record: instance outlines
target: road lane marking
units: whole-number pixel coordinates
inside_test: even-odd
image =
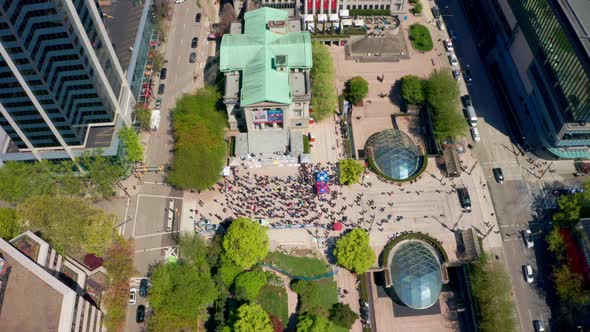
[[[127,199],[126,209],[125,213],[122,227],[120,227],[120,235],[124,236],[127,220],[130,203],[130,198]]]
[[[530,321],[532,321],[532,317],[530,309],[528,309],[528,313],[529,315]]]
[[[135,211],[134,221],[133,226],[132,233],[132,237],[136,236],[135,235],[135,231],[137,218],[139,203],[141,195],[142,194],[139,194],[137,199]]]
[[[136,250],[135,253],[140,253],[145,252],[158,250],[170,248],[174,247],[178,247],[176,246],[162,246],[164,247],[159,247],[146,249],[140,250]]]
[[[183,197],[166,196],[162,195],[157,195],[143,194],[139,194],[138,197],[148,197],[165,198],[169,198],[183,200]]]
[[[149,237],[158,236],[169,234],[171,234],[171,232],[158,232],[160,233],[155,233],[146,235],[142,235],[134,237],[134,239],[138,239],[145,238]]]

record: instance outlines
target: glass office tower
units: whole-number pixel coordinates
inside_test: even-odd
[[[73,158],[71,148],[92,147],[89,133],[94,128],[114,127],[124,108],[129,106],[130,93],[124,74],[102,22],[102,14],[97,2],[93,0],[0,0],[0,125],[9,138],[0,148],[3,153],[6,149],[16,152],[31,152],[37,160],[43,158],[41,152],[48,150],[64,150],[69,158]]]

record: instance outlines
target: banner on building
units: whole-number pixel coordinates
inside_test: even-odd
[[[253,122],[256,123],[279,123],[283,122],[283,110],[279,109],[274,109],[270,110],[266,110],[258,111],[253,112]]]

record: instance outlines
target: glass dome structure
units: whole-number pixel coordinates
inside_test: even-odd
[[[373,135],[368,139],[365,146],[365,150],[368,156],[373,158],[374,164],[384,174],[398,180],[404,180],[414,175],[419,170],[421,163],[421,158],[417,146],[407,134],[397,129],[388,129]],[[372,148],[372,154],[369,153],[369,148]]]
[[[442,285],[441,265],[437,254],[431,246],[421,241],[414,240],[400,244],[391,257],[390,268],[391,278],[394,290],[399,299],[407,306],[416,309],[425,309],[435,304],[438,300]]]

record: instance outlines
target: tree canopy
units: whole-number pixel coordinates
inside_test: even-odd
[[[326,318],[309,312],[305,312],[299,316],[297,324],[297,332],[331,332],[335,331],[335,326],[331,321]]]
[[[238,308],[237,317],[238,317],[234,325],[234,330],[237,332],[272,332],[273,330],[268,313],[265,312],[260,305],[253,303],[247,303],[249,304],[244,304]]]
[[[355,76],[348,81],[346,85],[346,96],[347,100],[354,104],[358,104],[367,96],[368,92],[368,84],[367,80],[360,76]]]
[[[364,170],[364,166],[358,162],[352,159],[347,159],[338,161],[339,169],[339,175],[340,183],[346,185],[354,184],[359,182],[361,176]]]
[[[479,308],[478,317],[480,331],[484,332],[507,331],[515,331],[516,327],[514,313],[514,307],[511,283],[507,272],[504,266],[500,261],[492,260],[488,260],[486,256],[482,255],[479,261],[471,265],[471,270],[469,277],[474,300],[478,303]]]
[[[0,238],[8,241],[13,238],[20,233],[21,226],[19,221],[15,210],[11,208],[0,208]]]
[[[223,247],[228,257],[241,267],[247,269],[251,267],[259,261],[263,259],[268,253],[269,245],[269,239],[267,233],[267,229],[250,219],[241,217],[232,222],[223,240]]]
[[[136,105],[134,112],[136,121],[139,125],[139,128],[143,130],[150,130],[151,118],[151,110],[150,110],[146,108],[142,105]]]
[[[357,228],[348,233],[337,240],[334,252],[338,264],[355,273],[360,274],[365,273],[375,262],[376,256],[369,244],[369,235],[365,230]]]
[[[173,185],[181,189],[196,189],[201,190],[209,188],[220,178],[220,173],[224,165],[226,150],[226,143],[224,139],[224,130],[227,122],[223,114],[216,110],[216,104],[221,97],[218,91],[212,87],[206,87],[191,95],[185,95],[177,101],[173,114],[173,125],[176,149],[172,170],[168,177],[168,181]]]
[[[211,278],[209,266],[198,266],[181,261],[177,263],[170,263],[156,267],[151,275],[150,304],[155,312],[149,321],[149,326],[156,331],[181,330],[192,326],[196,326],[204,311],[218,297],[218,292]]]
[[[414,75],[406,75],[401,78],[401,94],[402,98],[406,104],[413,105],[420,105],[425,102],[424,83],[422,79]]]
[[[459,91],[458,83],[452,76],[448,69],[436,70],[431,73],[428,80],[425,83],[426,99],[432,112],[434,125],[434,131],[438,140],[441,141],[449,137],[454,138],[465,135],[467,131],[467,123],[459,111],[457,111],[458,107]]]
[[[291,288],[298,294],[299,298],[299,312],[316,312],[319,306],[321,296],[320,292],[321,292],[319,285],[315,282],[303,280],[294,280],[291,285]]]
[[[585,191],[561,196],[558,201],[559,210],[552,217],[554,223],[559,226],[563,227],[572,226],[578,222],[580,218],[590,217],[590,180],[586,179],[581,186],[585,189]]]
[[[315,41],[312,45],[313,66],[311,71],[312,85],[312,96],[311,104],[313,112],[312,115],[316,121],[320,121],[335,113],[338,107],[338,100],[336,92],[336,83],[335,68],[330,54],[327,47],[323,44]]]
[[[258,268],[251,271],[244,272],[237,276],[235,280],[235,289],[236,297],[243,300],[252,301],[256,299],[259,293],[261,288],[265,285],[266,281],[266,277],[265,272]]]
[[[133,265],[133,243],[120,237],[113,242],[107,251],[104,261],[103,266],[107,269],[109,281],[104,297],[101,301],[107,309],[107,313],[104,319],[104,325],[108,331],[120,331],[125,321],[128,303],[129,281],[130,277],[135,271]]]
[[[329,312],[330,312],[330,320],[339,326],[344,327],[350,330],[355,321],[358,319],[359,315],[351,309],[348,304],[343,304],[339,302],[333,305]]]
[[[143,160],[144,148],[140,141],[140,137],[134,128],[125,126],[119,130],[118,135],[125,150],[125,157],[127,161],[131,163],[135,163]]]
[[[102,256],[118,235],[114,216],[108,214],[102,210],[90,206],[82,199],[59,196],[52,197],[48,196],[34,196],[17,205],[18,216],[24,221],[29,223],[32,228],[39,229],[57,252],[61,254],[77,254],[82,247],[88,252]]]

